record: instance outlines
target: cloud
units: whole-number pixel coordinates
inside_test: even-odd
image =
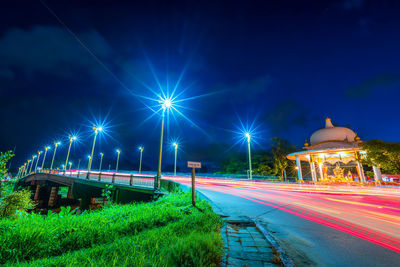
[[[365,98],[371,95],[374,91],[383,88],[381,87],[386,87],[400,83],[400,73],[396,73],[392,74],[380,74],[373,77],[367,79],[363,81],[357,85],[349,87],[346,91],[346,95],[351,98],[361,98],[359,97]]]
[[[268,125],[271,132],[275,134],[281,133],[289,130],[295,126],[306,127],[311,119],[309,116],[310,113],[308,109],[301,104],[292,100],[292,99],[287,98],[275,105],[274,108],[266,113],[264,119]]]
[[[0,39],[0,69],[9,76],[15,69],[22,72],[29,77],[38,73],[50,74],[63,77],[71,77],[76,74],[87,73],[96,77],[101,69],[101,68],[91,55],[63,28],[52,26],[36,26],[28,30],[17,28],[9,29]],[[88,48],[97,56],[102,59],[109,58],[112,54],[112,50],[106,41],[97,31],[93,30],[79,34],[79,37]]]
[[[345,0],[343,3],[343,8],[346,9],[357,9],[361,8],[364,4],[364,0]]]

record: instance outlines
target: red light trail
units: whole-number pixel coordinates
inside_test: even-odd
[[[196,185],[198,189],[210,190],[239,197],[264,205],[276,208],[308,220],[333,228],[384,247],[400,254],[400,188],[393,187],[389,188],[338,185],[332,186],[285,184],[264,182],[207,178],[196,178]],[[179,182],[190,186],[190,178],[182,177],[165,177],[165,178]]]

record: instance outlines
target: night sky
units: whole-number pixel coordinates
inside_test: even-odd
[[[103,121],[107,126],[107,133],[100,136],[95,155],[104,151],[106,162],[115,162],[115,148],[122,148],[121,163],[123,169],[137,169],[138,145],[145,145],[143,164],[155,170],[160,132],[160,115],[147,108],[155,103],[143,97],[155,98],[161,87],[170,94],[179,80],[175,95],[181,94],[177,99],[193,98],[179,103],[184,107],[177,107],[190,121],[175,112],[165,129],[164,165],[173,164],[173,153],[169,142],[177,138],[181,144],[180,165],[184,166],[187,159],[218,163],[233,152],[246,151],[244,143],[231,146],[241,138],[232,131],[237,131],[241,120],[245,126],[253,124],[257,133],[254,149],[268,148],[271,136],[282,136],[300,148],[314,131],[324,126],[324,118],[331,117],[334,124],[351,127],[363,140],[380,139],[399,142],[400,52],[400,2],[352,0],[328,1],[159,1],[95,1],[7,1],[0,10],[0,88],[1,102],[0,125],[0,151],[15,149],[14,167],[26,161],[33,153],[56,140],[62,140],[64,145],[57,152],[59,162],[65,159],[68,133],[79,133],[80,141],[73,146],[71,158],[75,165],[79,157],[85,160],[90,151],[93,134],[91,128],[94,121]]]

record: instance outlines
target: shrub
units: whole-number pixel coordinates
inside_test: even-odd
[[[10,193],[6,193],[5,196],[0,198],[0,217],[10,217],[16,215],[17,215],[17,211],[21,213],[26,211],[35,207],[34,203],[31,199],[31,192],[28,190],[23,190],[19,191],[15,191]]]

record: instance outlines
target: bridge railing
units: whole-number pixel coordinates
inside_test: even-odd
[[[43,170],[39,170],[35,172],[31,172],[30,174],[35,173],[49,173],[53,174],[73,177],[81,179],[100,181],[100,182],[120,184],[132,186],[137,187],[154,188],[154,182],[155,178],[154,175],[147,175],[132,173],[121,173],[109,172],[105,171],[103,172],[95,171],[91,171],[90,173],[86,170],[49,170],[45,169]]]

